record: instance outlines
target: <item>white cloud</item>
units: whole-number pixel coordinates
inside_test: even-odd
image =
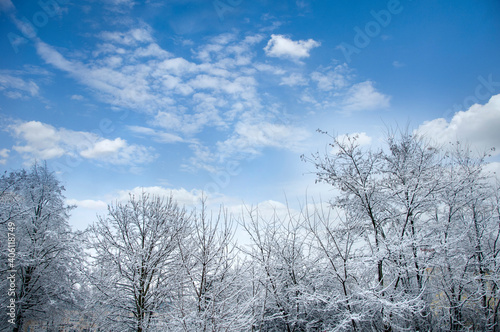
[[[354,111],[371,110],[386,108],[390,106],[390,97],[376,90],[374,81],[356,82],[356,76],[346,63],[330,67],[320,67],[309,74],[310,82],[310,87],[306,87],[296,98],[297,102],[308,104],[309,114],[314,114],[316,110],[320,109],[327,110],[336,109],[340,112],[349,113]],[[314,82],[317,87],[312,87]]]
[[[130,30],[126,32],[108,32],[108,31],[100,33],[100,37],[104,40],[128,46],[134,46],[140,43],[149,43],[153,42],[153,38],[148,28],[136,28]]]
[[[270,200],[263,201],[253,206],[239,203],[242,201],[233,197],[229,197],[219,193],[208,193],[203,190],[199,189],[186,190],[185,188],[168,188],[160,186],[151,186],[149,187],[136,187],[132,189],[118,191],[113,200],[121,202],[127,202],[131,196],[139,197],[144,193],[167,198],[171,196],[180,206],[188,209],[199,208],[202,198],[206,198],[206,207],[213,212],[218,210],[222,204],[230,214],[237,215],[246,214],[248,210],[254,209],[258,209],[260,217],[270,220],[274,216],[279,218],[283,218],[287,216],[289,212],[298,215],[299,211],[289,208],[283,203],[278,201]]]
[[[304,40],[294,41],[282,35],[278,35],[272,34],[270,39],[267,44],[264,50],[267,56],[283,58],[290,58],[294,60],[298,60],[302,58],[306,58],[310,56],[309,51],[314,48],[320,46],[320,43],[312,39]]]
[[[134,55],[134,56],[139,57],[147,57],[166,58],[171,56],[171,54],[170,53],[162,49],[161,49],[159,45],[155,43],[151,43],[146,47],[141,47],[135,50]]]
[[[484,152],[492,148],[496,149],[493,153],[496,155],[500,153],[500,94],[493,96],[485,105],[476,104],[472,106],[466,111],[457,112],[449,122],[443,118],[440,118],[425,122],[417,129],[417,132],[426,136],[440,144],[446,144],[450,142],[460,141],[470,145],[479,152]]]
[[[229,94],[242,94],[255,85],[255,80],[250,77],[238,77],[232,81],[228,80],[224,78],[202,74],[203,75],[198,75],[187,83],[194,89],[211,90],[220,91]]]
[[[25,146],[18,145],[14,146],[13,150],[26,155],[32,155],[36,158],[45,159],[50,159],[60,157],[65,154],[65,150],[59,145],[61,140],[61,135],[54,127],[35,121],[29,121],[31,122],[26,122],[16,125],[11,125],[10,128],[13,132],[15,137],[20,138],[26,142]]]
[[[36,83],[31,80],[25,80],[21,78],[10,75],[0,74],[0,91],[3,90],[6,95],[10,98],[17,99],[26,95],[23,93],[28,93],[32,97],[39,95],[39,87]]]
[[[311,75],[312,80],[317,82],[318,89],[323,91],[338,90],[344,88],[348,86],[352,78],[350,74],[350,70],[346,64],[336,66],[333,70],[329,70],[324,73],[317,71],[313,72]]]
[[[104,139],[94,144],[90,147],[80,152],[80,155],[85,158],[92,159],[98,159],[107,158],[113,155],[116,155],[119,151],[124,149],[127,145],[126,141],[120,138],[116,138],[115,140]]]
[[[236,126],[235,131],[232,137],[225,141],[218,143],[218,150],[221,155],[228,155],[241,153],[254,154],[259,154],[262,148],[271,147],[295,151],[299,151],[302,147],[303,142],[309,137],[309,133],[305,129],[281,124],[274,124],[266,122],[254,123],[239,122]]]
[[[335,138],[341,143],[345,143],[348,139],[354,139],[359,146],[366,146],[371,144],[372,142],[372,137],[368,136],[365,132],[361,132],[359,133],[354,133],[339,135]],[[335,145],[331,150],[332,155],[338,152],[339,152],[339,148]]]
[[[405,64],[401,62],[396,60],[397,61],[393,61],[392,65],[396,68],[400,68],[405,66]]]
[[[179,76],[183,75],[187,73],[190,73],[198,71],[196,64],[188,61],[183,58],[177,57],[178,58],[168,59],[161,62],[157,64],[157,70],[162,71],[159,73],[167,73]]]
[[[383,94],[375,90],[372,80],[359,83],[355,84],[350,87],[343,101],[343,111],[347,112],[356,111],[372,110],[377,109],[385,108],[389,107],[390,103],[390,97]]]
[[[500,182],[500,162],[489,162],[491,163],[487,163],[484,167],[483,170],[487,176],[490,176],[494,175]]]
[[[11,1],[12,0],[0,0],[0,12],[4,11],[6,12],[16,8],[15,7]]]
[[[8,92],[4,92],[4,95],[9,98],[12,99],[21,99],[26,96],[23,95],[23,94],[18,91],[6,91]]]
[[[297,86],[304,86],[308,85],[308,82],[306,78],[304,78],[301,74],[295,73],[293,73],[286,77],[282,77],[280,84],[280,85]]]
[[[0,151],[0,157],[4,158],[8,158],[8,157],[10,150],[5,148],[1,150]]]
[[[183,140],[182,138],[176,135],[164,132],[159,131],[154,129],[140,126],[128,126],[129,130],[137,134],[142,135],[150,136],[154,140],[161,143],[169,143],[182,142]]]
[[[152,89],[156,86],[150,81],[153,77],[152,72],[157,69],[155,63],[147,64],[142,64],[134,63],[134,65],[126,66],[115,68],[109,66],[109,61],[99,62],[84,64],[78,61],[72,61],[67,59],[60,53],[52,47],[42,42],[36,43],[37,53],[48,63],[61,70],[68,72],[79,81],[85,85],[91,87],[95,92],[105,102],[115,106],[124,107],[143,112],[150,112],[161,107],[163,105],[168,105],[173,103],[173,99],[161,91],[156,91]],[[134,56],[132,50],[128,57],[130,61]]]
[[[117,165],[132,165],[146,163],[150,162],[156,158],[151,149],[140,145],[131,145],[121,138],[117,138],[113,140],[105,139],[93,133],[69,130],[64,128],[56,128],[50,125],[36,121],[20,122],[9,126],[8,128],[14,137],[18,139],[18,144],[12,147],[12,149],[22,154],[25,159],[30,160],[34,158],[43,159],[51,159],[60,157],[66,155],[76,158],[82,157],[84,158]]]
[[[244,221],[251,216],[248,215],[251,214],[255,219],[258,216],[260,220],[271,221],[275,218],[278,220],[285,220],[288,215],[291,214],[297,216],[299,211],[290,208],[285,204],[281,202],[272,200],[267,200],[258,203],[254,205],[242,204],[238,204],[227,206],[228,211],[233,215],[242,216]]]
[[[101,200],[94,200],[88,199],[84,200],[70,199],[66,199],[66,204],[71,205],[75,205],[79,208],[82,208],[92,210],[106,210],[108,205],[107,203]]]
[[[181,206],[192,207],[198,206],[201,201],[203,195],[203,191],[198,189],[194,189],[190,191],[183,188],[177,189],[172,189],[159,186],[151,186],[149,187],[136,187],[130,190],[122,190],[118,191],[116,200],[123,202],[130,200],[130,194],[136,197],[140,197],[142,193],[146,193],[151,195],[155,195],[163,197],[168,197],[172,196],[177,203]]]
[[[127,9],[131,8],[135,5],[135,1],[133,0],[104,0],[103,2],[107,5],[107,9],[118,12],[123,12],[123,9]]]
[[[283,75],[287,72],[285,70],[279,67],[267,64],[261,63],[257,63],[253,65],[256,69],[262,72],[270,72],[274,74],[275,75]]]
[[[171,112],[158,112],[154,119],[156,119],[151,124],[161,127],[168,130],[177,131],[186,134],[194,134],[199,132],[209,121],[206,113],[195,115],[175,114]]]
[[[71,98],[72,100],[76,100],[80,101],[84,99],[84,97],[80,95],[72,95]]]
[[[208,44],[192,46],[192,58],[175,57],[155,43],[152,28],[145,24],[127,31],[101,33],[102,42],[93,49],[81,51],[85,56],[76,57],[71,53],[58,49],[40,41],[35,41],[37,52],[45,62],[65,72],[90,89],[104,102],[114,107],[145,113],[150,116],[145,126],[132,126],[127,128],[135,134],[164,143],[187,141],[193,144],[195,137],[208,128],[215,128],[223,138],[207,147],[211,155],[226,154],[222,149],[225,143],[235,154],[239,147],[253,154],[257,154],[265,147],[285,148],[281,141],[288,140],[295,150],[301,143],[305,135],[303,130],[295,127],[265,124],[260,129],[255,118],[264,118],[270,122],[268,115],[263,115],[264,110],[274,108],[277,101],[266,92],[260,94],[260,79],[270,72],[281,76],[287,73],[281,67],[255,63],[255,45],[263,40],[263,35],[250,35],[241,40],[236,33],[223,34],[209,40]],[[27,144],[24,154],[37,155],[43,154],[52,157],[62,156],[70,151],[83,158],[105,160],[115,163],[131,154],[140,154],[145,158],[153,155],[149,149],[132,148],[122,140],[114,138],[96,140],[101,143],[75,150],[61,144],[43,148],[43,153],[29,150],[31,144]],[[309,50],[320,45],[313,40],[293,41],[281,36],[275,36],[267,51],[271,54],[299,59],[309,56]],[[284,77],[281,84],[296,85],[306,84],[311,78],[306,74]],[[197,152],[193,151],[192,165],[213,170],[214,164],[201,163]],[[251,128],[241,124],[250,122],[243,114],[251,114],[255,125]],[[22,144],[17,148],[22,150]]]
[[[171,54],[159,47],[153,40],[150,32],[151,28],[147,27],[124,32],[105,32],[100,35],[108,42],[98,46],[97,50],[92,52],[93,58],[86,63],[65,57],[53,47],[40,41],[35,43],[39,55],[48,63],[59,69],[67,72],[83,84],[92,88],[103,101],[113,106],[124,107],[141,112],[156,113],[168,106],[185,103],[198,112],[207,105],[207,101],[194,98],[194,94],[202,91],[211,95],[209,99],[216,98],[222,100],[229,98],[218,95],[230,95],[233,99],[257,100],[255,89],[256,83],[254,78],[234,69],[234,66],[243,66],[252,64],[249,60],[253,56],[250,50],[251,41],[233,42],[229,38],[226,44],[212,44],[218,47],[222,47],[223,51],[217,53],[218,63],[205,62],[197,64],[180,57],[170,58]],[[192,100],[178,99],[189,95],[193,95]],[[143,62],[139,57],[148,57],[147,62]],[[132,47],[138,42],[143,43],[138,47]],[[210,107],[207,112],[212,113],[214,108]],[[199,46],[202,50],[208,46]]]
[[[0,165],[5,165],[8,157],[9,157],[9,154],[10,150],[5,148],[1,150],[0,151]]]

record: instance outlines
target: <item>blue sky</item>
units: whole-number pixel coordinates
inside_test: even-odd
[[[307,195],[329,198],[329,187],[314,184],[311,166],[300,161],[299,155],[325,150],[326,138],[315,131],[319,128],[339,135],[359,133],[361,144],[376,144],[382,140],[386,127],[407,126],[425,133],[439,143],[460,139],[480,150],[500,146],[500,5],[497,1],[346,1],[259,1],[239,0],[147,1],[117,0],[73,2],[69,0],[23,1],[0,0],[1,47],[0,78],[0,168],[4,172],[27,166],[35,160],[45,160],[65,184],[68,202],[77,205],[70,222],[74,227],[81,228],[93,221],[95,214],[105,212],[106,204],[144,189],[156,193],[171,193],[183,204],[190,206],[205,190],[214,205],[222,203],[235,209],[243,204],[264,204],[282,208],[286,198],[294,203]],[[490,160],[492,169],[499,166],[497,154]]]

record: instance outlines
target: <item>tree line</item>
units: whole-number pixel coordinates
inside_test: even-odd
[[[79,317],[90,331],[104,331],[461,331],[465,330],[500,331],[500,240],[500,188],[497,178],[485,170],[487,154],[477,155],[459,143],[436,147],[423,137],[407,132],[388,133],[384,147],[362,147],[357,136],[332,137],[326,152],[301,157],[314,167],[317,181],[332,185],[332,199],[327,202],[305,202],[301,209],[289,209],[287,214],[264,214],[256,207],[248,207],[240,215],[231,215],[223,206],[217,211],[209,211],[203,199],[197,209],[188,210],[178,205],[172,197],[162,197],[145,193],[109,205],[107,214],[100,216],[83,232],[72,232],[68,223],[71,206],[65,205],[64,188],[47,166],[35,164],[32,168],[4,174],[0,181],[1,270],[3,276],[9,271],[7,243],[8,225],[15,225],[16,311],[14,325],[8,315],[2,314],[0,321],[2,329],[20,331],[29,320],[43,321],[55,331],[69,314]],[[7,308],[9,280],[2,276],[0,287],[3,308]],[[237,229],[245,234],[245,243],[234,236]]]

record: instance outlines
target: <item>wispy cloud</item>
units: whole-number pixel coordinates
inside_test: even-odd
[[[351,82],[352,78],[351,71],[346,63],[342,65],[338,65],[333,69],[323,70],[322,72],[318,71],[314,71],[311,75],[311,79],[317,83],[317,88],[323,91],[338,90],[347,87]]]
[[[12,0],[0,0],[0,12],[6,12],[16,9],[11,1]]]
[[[155,141],[162,143],[169,143],[182,142],[183,140],[182,138],[178,136],[173,134],[155,130],[151,128],[139,126],[128,126],[129,130],[136,134],[145,136],[150,137]]]
[[[233,134],[229,139],[218,143],[218,155],[237,156],[256,155],[260,153],[262,148],[275,148],[299,152],[303,146],[304,141],[309,137],[309,132],[303,128],[282,124],[276,124],[263,121],[257,123],[242,121],[237,123]]]
[[[297,86],[304,86],[308,85],[308,80],[305,78],[300,74],[297,73],[293,73],[286,77],[282,77],[280,84],[280,85]]]
[[[140,44],[149,43],[153,42],[154,40],[150,33],[150,29],[146,28],[136,28],[125,32],[112,32],[106,31],[100,33],[100,36],[103,40],[127,46],[136,46]]]
[[[220,159],[250,157],[258,155],[266,148],[276,148],[294,151],[308,138],[307,130],[292,124],[278,124],[277,114],[268,111],[275,108],[285,108],[268,93],[269,74],[273,75],[276,87],[282,89],[299,86],[306,87],[302,95],[297,96],[297,100],[318,107],[339,106],[346,112],[387,107],[390,99],[376,90],[372,81],[356,83],[349,67],[345,64],[308,71],[304,66],[299,69],[288,66],[257,61],[257,55],[267,35],[261,33],[242,35],[234,32],[217,35],[196,46],[190,45],[191,56],[178,57],[156,44],[154,29],[144,24],[122,31],[105,31],[95,35],[100,41],[94,49],[81,51],[89,56],[77,56],[40,41],[35,42],[37,52],[45,62],[69,74],[81,84],[87,87],[105,103],[113,107],[129,109],[144,114],[146,126],[137,125],[127,127],[135,135],[161,143],[188,142],[193,155],[188,160],[192,167],[214,171]],[[267,56],[290,59],[295,62],[309,57],[312,49],[321,45],[313,39],[295,41],[283,35],[273,34],[264,49]],[[124,142],[115,138],[77,153],[84,158],[102,158],[114,150],[126,150]],[[61,156],[66,149],[56,145],[53,149],[42,149],[46,155]],[[216,129],[217,133],[207,142],[202,138],[206,130]],[[72,99],[80,99],[77,94]]]
[[[400,68],[405,66],[405,64],[399,61],[395,60],[396,61],[393,61],[392,65],[396,68]]]
[[[0,89],[8,98],[16,99],[29,96],[34,97],[38,95],[40,90],[38,85],[32,80],[28,80],[10,75],[4,74],[0,74]]]
[[[72,100],[76,100],[80,101],[84,99],[84,97],[80,95],[72,95],[71,98]]]

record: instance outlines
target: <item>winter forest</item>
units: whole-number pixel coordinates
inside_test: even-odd
[[[108,213],[96,217],[84,232],[72,231],[68,223],[72,207],[66,205],[63,184],[46,164],[39,162],[28,168],[5,173],[0,181],[1,272],[1,331],[33,331],[35,325],[48,331],[345,331],[500,331],[500,187],[497,178],[484,169],[488,153],[480,154],[459,143],[436,147],[428,138],[408,132],[389,133],[383,147],[361,146],[356,136],[329,137],[331,143],[325,151],[301,156],[319,181],[331,185],[331,195],[325,203],[305,199],[300,209],[290,209],[287,215],[262,216],[257,208],[249,206],[239,214],[230,213],[222,206],[214,212],[201,200],[197,209],[189,210],[177,204],[174,197],[161,197],[144,193],[125,202],[109,202]],[[237,230],[247,236],[244,242],[235,235]]]

